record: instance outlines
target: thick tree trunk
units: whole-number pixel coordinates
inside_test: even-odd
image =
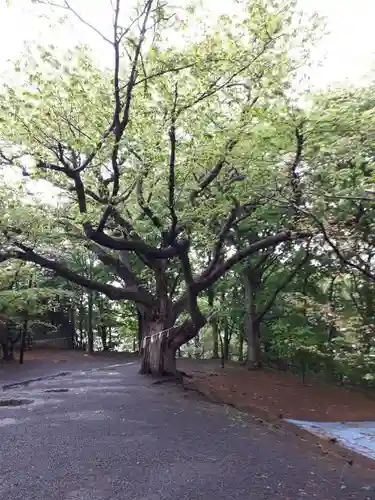
[[[145,374],[149,374],[156,376],[173,375],[177,373],[175,357],[176,349],[171,346],[171,329],[163,329],[163,325],[157,324],[149,325],[147,334],[143,338],[141,351],[142,355],[141,369],[140,373]]]
[[[179,347],[183,345],[189,340],[195,337],[198,333],[200,328],[188,321],[181,325],[165,329],[164,325],[156,322],[152,323],[148,323],[144,320],[143,324],[147,329],[143,337],[141,353],[142,357],[140,373],[156,376],[175,375],[178,373],[176,365],[176,353]]]
[[[187,290],[188,308],[190,319],[177,326],[175,325],[180,313],[174,306],[168,291],[167,261],[159,261],[155,269],[156,296],[159,300],[157,306],[150,309],[143,307],[139,308],[141,315],[139,323],[142,327],[142,347],[141,352],[142,360],[140,373],[149,374],[154,376],[173,375],[177,374],[176,359],[176,353],[179,348],[198,335],[199,331],[206,323],[206,319],[200,312],[197,301],[198,292],[194,292],[191,283],[193,279],[191,273],[190,264],[187,253],[179,254],[180,263],[188,284]]]

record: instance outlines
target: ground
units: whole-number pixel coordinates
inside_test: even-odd
[[[153,380],[138,375],[138,361],[127,358],[69,356],[65,354],[68,359],[62,360],[56,355],[53,363],[43,360],[28,360],[19,370],[0,367],[0,382],[3,386],[2,401],[25,400],[22,406],[0,406],[0,422],[2,442],[0,458],[0,497],[9,500],[185,500],[239,499],[254,500],[297,500],[301,499],[334,500],[373,500],[375,496],[375,475],[360,467],[356,468],[329,454],[323,455],[307,441],[303,441],[290,432],[282,432],[228,406],[212,404],[197,394],[172,383],[155,384]],[[25,384],[20,381],[28,378],[36,380]]]
[[[184,360],[179,363],[184,371],[190,373],[194,378],[194,384],[202,389],[209,396],[210,390],[213,396],[246,411],[265,416],[269,419],[286,418],[320,421],[348,421],[375,420],[375,392],[366,394],[335,385],[330,385],[316,379],[309,379],[304,383],[301,378],[290,373],[274,370],[248,370],[244,367],[229,363],[223,370],[220,366],[219,361],[204,361],[200,362]]]
[[[302,420],[316,422],[375,422],[375,393],[371,391],[361,392],[346,388],[327,384],[315,378],[303,382],[301,378],[290,373],[268,369],[248,371],[245,367],[229,362],[223,370],[218,361],[180,360],[180,368],[190,376],[185,379],[184,385],[199,392],[211,401],[228,404],[281,431],[290,431],[320,450],[322,454],[330,454],[341,458],[351,463],[355,462],[359,466],[375,471],[375,462],[344,448],[334,439],[318,438],[303,430],[287,423],[286,419]],[[373,438],[366,434],[370,442]]]

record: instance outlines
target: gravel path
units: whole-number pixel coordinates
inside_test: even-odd
[[[0,457],[0,498],[11,500],[250,500],[322,500],[375,499],[375,477],[372,483],[333,460],[312,455],[310,448],[291,438],[249,421],[241,414],[225,406],[213,405],[169,383],[157,385],[137,374],[138,364],[132,363],[109,367],[104,364],[92,368],[9,388],[1,393],[2,399],[26,399],[31,403],[17,407],[0,407],[1,452]]]

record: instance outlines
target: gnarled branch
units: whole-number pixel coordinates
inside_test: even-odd
[[[152,306],[152,302],[150,302],[149,296],[136,288],[120,288],[89,279],[73,271],[63,264],[54,260],[48,259],[25,247],[25,251],[14,251],[0,252],[0,263],[9,260],[14,259],[33,263],[55,272],[57,275],[85,288],[103,293],[109,298],[113,300],[128,300],[146,305],[147,306]]]

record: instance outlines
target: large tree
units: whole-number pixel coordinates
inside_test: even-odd
[[[61,7],[97,32],[112,49],[114,58],[111,70],[98,69],[89,50],[82,47],[64,57],[51,45],[16,62],[24,81],[22,87],[7,86],[0,99],[0,129],[2,164],[10,168],[20,168],[27,178],[42,178],[57,187],[62,196],[52,222],[43,207],[38,207],[39,225],[29,224],[12,205],[1,217],[2,235],[0,261],[15,259],[35,263],[79,285],[104,294],[111,299],[135,302],[141,318],[143,337],[142,372],[157,374],[175,372],[175,351],[196,335],[207,320],[200,307],[199,296],[244,259],[266,248],[272,249],[305,236],[295,212],[279,201],[280,196],[296,205],[296,168],[301,158],[300,122],[287,110],[291,84],[306,55],[313,23],[304,28],[292,2],[254,0],[243,3],[244,13],[201,25],[199,32],[192,33],[196,13],[190,7],[177,17],[168,6],[155,0],[145,0],[138,5],[128,23],[123,20],[120,0],[113,1],[113,33],[108,35],[86,21],[84,14],[76,11],[73,2],[62,0]],[[95,281],[72,270],[60,259],[53,258],[73,239],[94,253],[101,262],[110,267],[118,278],[113,282]],[[251,231],[251,224],[257,224],[257,235],[239,248],[234,243],[233,234]]]

